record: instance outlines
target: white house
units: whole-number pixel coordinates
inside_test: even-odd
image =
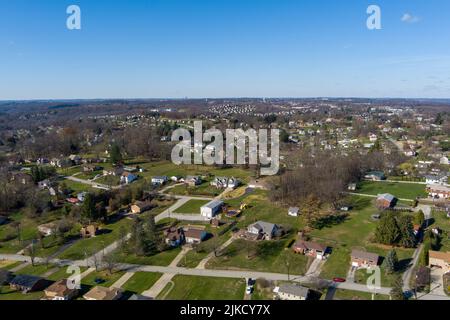
[[[440,164],[443,165],[449,165],[450,163],[448,157],[444,156],[440,158]]]
[[[288,214],[288,215],[294,217],[298,217],[299,213],[299,208],[297,207],[291,207],[290,209],[289,207]]]
[[[214,200],[201,207],[201,215],[206,218],[211,219],[215,217],[221,209],[224,203],[222,201],[218,200]]]
[[[291,284],[284,284],[277,287],[275,287],[274,291],[273,291],[278,299],[283,300],[305,300],[308,298],[309,294],[309,289],[305,287],[297,285]]]
[[[157,176],[153,177],[151,181],[153,183],[151,184],[157,185],[161,185],[165,184],[168,180],[167,176]]]
[[[431,185],[445,185],[447,182],[447,175],[428,175],[424,178],[426,179],[426,184]]]

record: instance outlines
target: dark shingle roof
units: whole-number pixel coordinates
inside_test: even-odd
[[[24,287],[28,288],[32,288],[34,286],[40,281],[45,280],[42,278],[37,276],[25,275],[18,275],[12,279],[10,283],[12,285]]]

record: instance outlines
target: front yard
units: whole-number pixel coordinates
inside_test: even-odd
[[[241,279],[201,277],[178,275],[173,278],[173,284],[169,283],[165,289],[161,293],[158,299],[175,300],[243,300],[245,289],[245,281]]]

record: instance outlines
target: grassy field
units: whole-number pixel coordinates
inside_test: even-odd
[[[167,285],[173,288],[164,290],[159,298],[164,298],[168,300],[243,300],[245,289],[245,281],[241,279],[215,278],[178,275],[173,278],[173,285],[169,284]]]
[[[308,262],[308,258],[302,255],[295,255],[293,251],[286,248],[288,240],[270,241],[252,242],[240,239],[238,239],[225,249],[222,255],[216,258],[212,258],[207,264],[207,268],[216,269],[237,269],[261,271],[281,273],[287,273],[288,269],[285,261],[289,261],[289,270],[291,274],[302,275],[306,272]],[[247,257],[250,251],[250,258]]]
[[[209,181],[205,181],[207,182],[203,182],[201,185],[194,187],[190,187],[187,185],[178,185],[174,187],[168,191],[169,194],[180,195],[203,196],[211,197],[215,197],[219,195],[223,190],[222,189],[218,189],[212,186],[211,186]]]
[[[38,232],[37,228],[39,225],[55,221],[62,218],[62,214],[60,210],[55,210],[43,214],[37,218],[29,218],[22,212],[15,213],[9,216],[11,222],[0,227],[0,253],[13,254],[21,250],[31,243],[32,239],[38,239]],[[56,244],[49,243],[53,240],[50,237],[43,240],[47,246],[46,250],[39,247],[37,248],[39,256],[46,257],[59,248]],[[17,229],[13,226],[14,222],[20,223],[20,241],[19,241]]]
[[[425,185],[420,184],[416,184],[388,182],[376,182],[366,181],[359,184],[356,192],[361,194],[376,195],[385,193],[389,193],[400,199],[408,199],[413,200],[418,196],[422,197],[426,197],[427,195],[425,191]]]
[[[181,248],[175,248],[173,249],[167,250],[159,253],[152,256],[143,256],[143,257],[128,253],[121,253],[117,252],[116,254],[117,260],[124,263],[135,264],[147,265],[164,266],[168,266],[173,260],[181,251]]]
[[[333,301],[334,300],[372,300],[372,294],[367,292],[353,291],[351,290],[337,289],[334,295]],[[376,294],[374,297],[374,300],[389,300],[389,296],[380,294]]]
[[[236,168],[218,168],[209,166],[197,165],[176,165],[171,162],[158,162],[156,163],[132,163],[138,165],[139,165],[147,171],[141,174],[143,176],[148,179],[154,176],[159,176],[163,175],[168,177],[175,176],[197,175],[204,176],[202,175],[222,176],[235,177],[240,179],[245,182],[249,181],[252,173],[247,170]]]
[[[450,219],[448,218],[447,217],[445,212],[441,212],[435,211],[433,213],[433,219],[434,221],[432,225],[434,227],[438,227],[443,230],[443,235],[441,238],[441,244],[440,251],[450,251]]]
[[[93,238],[87,239],[82,239],[78,241],[73,245],[63,252],[58,258],[75,260],[87,258],[86,257],[87,254],[89,256],[95,253],[106,247],[115,241],[119,239],[121,233],[120,232],[121,227],[125,227],[125,230],[129,230],[131,224],[131,220],[126,219],[122,219],[119,221],[111,224],[103,225],[102,228],[103,233]]]
[[[138,272],[137,272],[121,287],[126,291],[133,293],[140,294],[145,291],[151,288],[162,275],[161,273]]]
[[[20,300],[25,301],[36,300],[40,300],[44,295],[43,291],[24,294],[23,293],[10,289],[10,287],[8,286],[0,286],[0,300],[7,301]]]
[[[105,287],[109,287],[112,285],[123,276],[125,272],[114,272],[110,274],[106,271],[96,271],[89,274],[81,280],[81,284],[87,286],[92,287],[100,285],[101,286]],[[98,284],[94,281],[97,279],[102,279],[103,281],[104,282]]]
[[[411,262],[414,249],[406,249],[396,248],[396,250],[399,262],[399,271],[393,274],[386,274],[386,268],[384,262],[383,264],[384,259],[389,251],[389,249],[382,248],[374,245],[367,247],[367,251],[375,253],[383,257],[380,267],[381,271],[381,282],[382,286],[389,287],[393,286],[395,282],[396,276],[401,275],[405,270],[408,264]],[[361,269],[356,271],[355,278],[355,282],[365,284],[370,276],[365,269]]]
[[[194,199],[195,200],[190,200],[180,207],[175,210],[174,213],[178,213],[195,214],[199,214],[200,212],[200,208],[206,204],[211,201],[200,200]]]

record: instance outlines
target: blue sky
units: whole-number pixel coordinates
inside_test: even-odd
[[[450,0],[344,0],[146,0],[0,0],[0,99],[122,98],[239,97],[312,97],[319,96],[350,97],[403,97],[450,98]],[[382,30],[369,31],[366,27],[366,10],[369,4],[378,4],[382,11]],[[71,31],[66,28],[66,8],[72,4],[80,5],[82,13],[82,30]]]

